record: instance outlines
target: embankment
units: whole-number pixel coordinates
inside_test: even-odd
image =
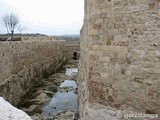
[[[16,106],[20,103],[22,96],[23,96],[29,91],[33,84],[44,76],[51,73],[61,66],[66,59],[65,42],[63,41],[51,41],[35,42],[31,42],[27,41],[29,42],[0,42],[0,96],[4,97],[4,98],[15,106]]]

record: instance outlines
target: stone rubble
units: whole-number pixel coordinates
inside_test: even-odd
[[[29,116],[24,112],[23,111],[16,108],[9,103],[10,102],[5,101],[3,97],[0,97],[0,120],[33,120],[29,117],[31,116]]]

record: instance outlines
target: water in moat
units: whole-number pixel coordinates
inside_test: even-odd
[[[20,109],[21,109],[31,116],[32,119],[35,120],[78,120],[78,110],[77,89],[77,82],[76,82],[78,70],[77,68],[70,68],[70,66],[65,66],[64,69],[61,70],[51,75],[47,78],[45,78],[37,83],[29,93],[25,99],[20,107]]]
[[[48,105],[47,104],[43,112],[44,117],[45,116],[49,116],[56,115],[58,112],[68,110],[77,111],[78,109],[78,107],[77,94],[75,94],[77,89],[77,85],[75,81],[71,80],[65,80],[65,81],[61,83],[60,88],[53,97],[51,101],[50,101]]]

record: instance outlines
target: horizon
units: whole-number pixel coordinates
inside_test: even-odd
[[[25,29],[27,30],[22,31],[22,33],[27,34],[35,34],[37,33],[49,35],[54,35],[73,34],[80,34],[80,28],[81,30],[83,24],[84,10],[84,1],[80,0],[69,0],[65,1],[59,0],[60,1],[52,0],[40,0],[42,1],[34,0],[35,1],[30,0],[26,1],[24,0],[18,1],[20,0],[1,0],[0,3],[0,12],[1,10],[0,17],[0,21],[4,15],[8,13],[12,13],[18,16],[21,25],[27,28]],[[5,27],[1,24],[0,25],[0,34],[6,34],[7,32]],[[15,34],[19,33],[17,32],[19,31],[15,30]]]
[[[76,33],[78,34],[65,34],[53,35],[49,35],[41,33],[14,33],[14,35],[33,35],[31,34],[36,35],[36,34],[39,35],[54,36],[72,36],[77,35],[75,36],[80,36],[80,34]],[[7,33],[0,33],[0,35],[10,35]]]

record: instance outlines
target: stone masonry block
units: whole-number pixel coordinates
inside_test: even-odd
[[[97,35],[98,33],[99,32],[95,29],[91,30],[87,33],[90,35]]]
[[[111,58],[109,57],[100,57],[99,60],[101,62],[109,63],[111,60]]]
[[[101,46],[99,45],[92,45],[92,50],[95,51],[100,51]]]

